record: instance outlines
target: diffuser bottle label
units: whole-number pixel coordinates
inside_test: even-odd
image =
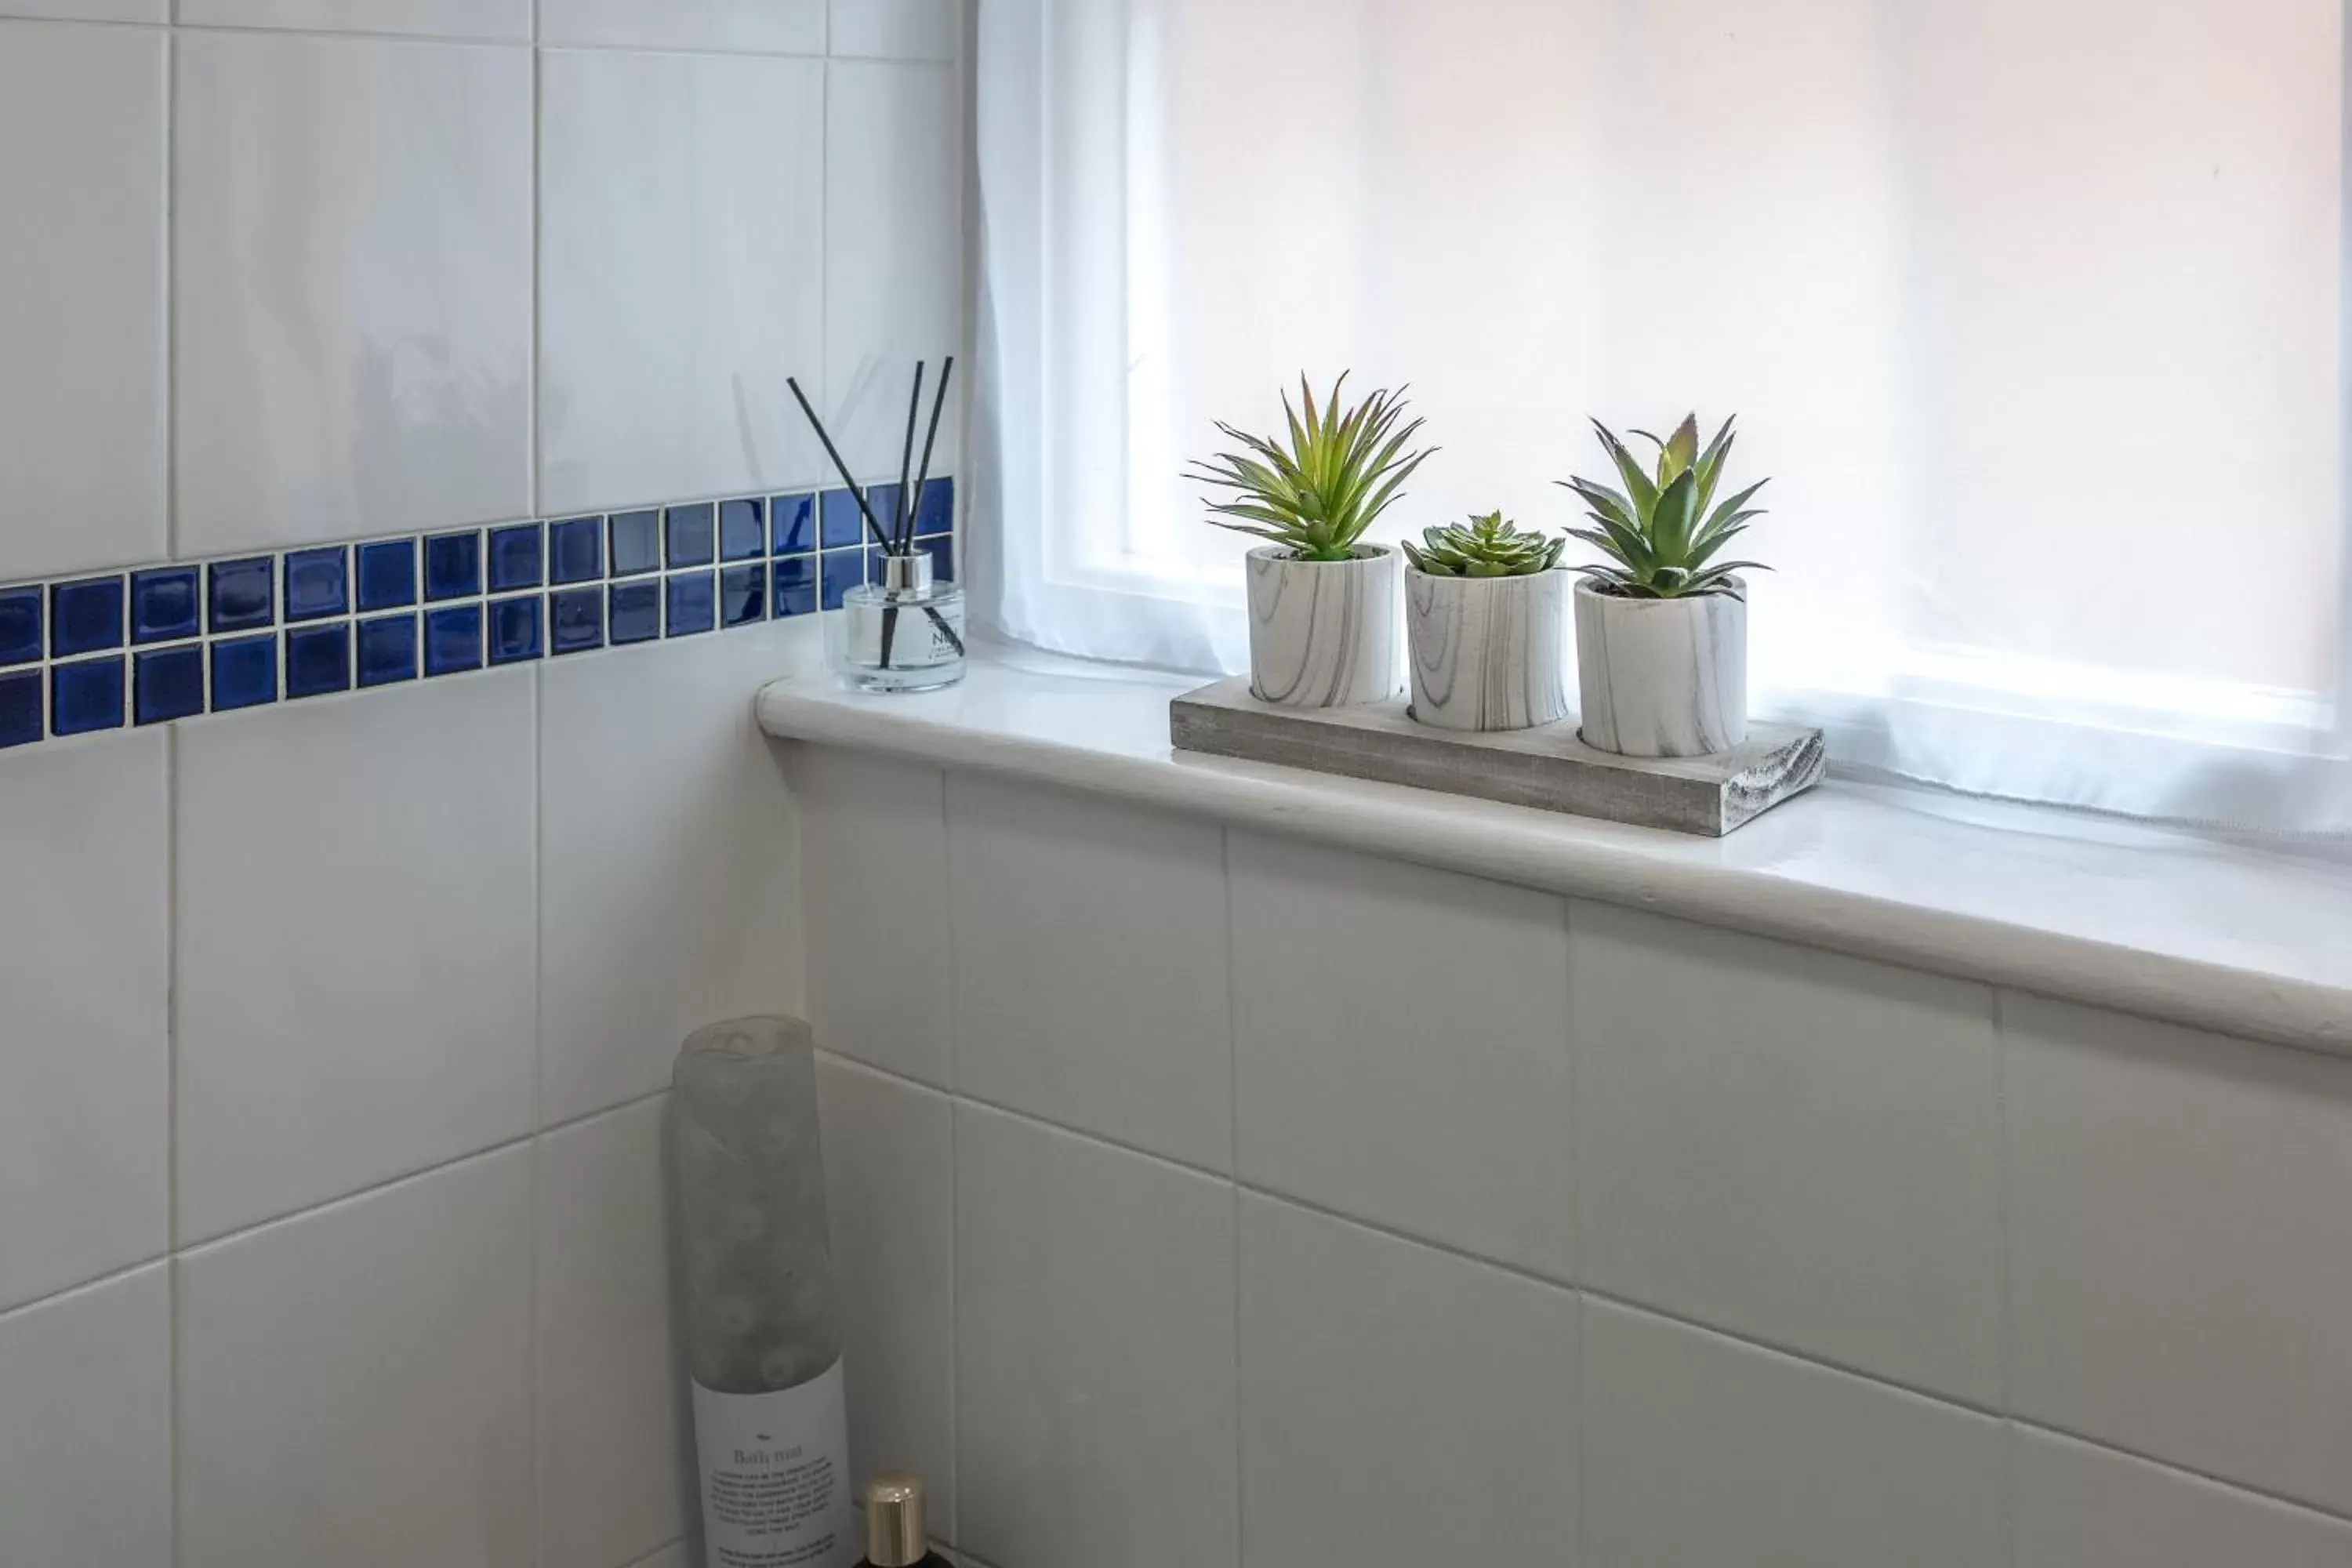
[[[856,1559],[849,1490],[842,1365],[837,1360],[825,1373],[792,1390],[749,1395],[725,1394],[695,1384],[693,1396],[709,1568],[845,1568]]]

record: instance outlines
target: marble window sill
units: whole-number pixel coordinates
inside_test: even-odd
[[[940,693],[883,698],[844,691],[820,669],[814,626],[802,637],[799,665],[759,693],[758,720],[770,734],[1111,796],[1143,805],[2290,1047],[2352,1057],[2352,867],[2223,845],[2181,834],[1908,790],[1833,782],[1717,841],[1261,764],[1175,753],[1168,742],[1166,702],[1199,680],[1080,664],[1015,650],[979,648],[965,683]]]

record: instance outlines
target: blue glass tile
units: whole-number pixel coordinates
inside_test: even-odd
[[[142,644],[194,637],[200,630],[198,571],[193,567],[178,567],[135,573],[131,576],[131,616],[132,642]]]
[[[42,657],[44,637],[43,595],[37,586],[0,592],[0,667],[37,661]]]
[[[773,497],[769,503],[772,536],[772,554],[781,555],[813,552],[816,547],[816,498],[813,493]]]
[[[865,580],[870,585],[880,586],[886,579],[885,563],[887,559],[886,552],[877,549],[866,552],[866,567]]]
[[[123,647],[125,633],[125,580],[113,576],[57,584],[52,588],[50,606],[52,657],[59,658]]]
[[[0,677],[0,748],[18,746],[40,741],[44,733],[44,708],[41,679],[38,671],[26,671]]]
[[[275,621],[274,567],[269,557],[257,557],[212,563],[208,568],[208,629],[215,634],[268,626]]]
[[[763,503],[759,498],[724,501],[719,508],[719,554],[722,561],[741,561],[761,558],[768,552]]]
[[[673,576],[667,580],[667,602],[666,636],[675,637],[709,632],[715,628],[714,579],[709,573]]]
[[[660,566],[660,535],[659,514],[650,510],[614,514],[610,518],[610,574],[616,578],[653,572]]]
[[[415,679],[418,674],[418,622],[414,614],[391,616],[360,622],[356,629],[358,683],[362,689]]]
[[[756,623],[765,619],[767,571],[763,565],[725,568],[719,574],[719,616],[722,626],[730,628]]]
[[[846,590],[865,580],[866,551],[843,551],[825,553],[821,557],[822,605],[825,610],[839,609]]]
[[[821,546],[825,549],[856,546],[867,541],[867,533],[856,496],[849,489],[836,489],[824,491],[821,508]]]
[[[951,536],[921,541],[919,548],[932,559],[934,581],[940,583],[951,583],[956,581],[956,572],[953,540]]]
[[[599,588],[586,588],[555,593],[549,595],[549,642],[551,654],[558,656],[602,647],[604,638],[604,592]]]
[[[482,644],[483,616],[478,604],[428,612],[425,616],[425,672],[429,678],[480,668],[483,663]]]
[[[895,536],[898,525],[897,511],[900,487],[895,482],[869,487],[866,492],[868,505],[886,535]]]
[[[493,594],[541,586],[544,579],[540,526],[534,523],[495,528],[489,531],[488,563],[489,588]]]
[[[609,632],[611,643],[616,647],[653,640],[659,636],[661,615],[660,584],[655,581],[613,585],[609,590]]]
[[[216,712],[276,702],[278,696],[278,642],[274,636],[257,636],[215,643],[211,649],[211,709]]]
[[[121,728],[124,722],[124,659],[120,656],[73,664],[52,666],[51,700],[52,734],[63,736]]]
[[[596,581],[604,576],[603,519],[583,518],[551,523],[549,531],[550,574],[551,583],[560,584]]]
[[[924,484],[918,506],[915,532],[919,538],[948,533],[952,530],[955,507],[954,483],[951,478],[934,478]]]
[[[817,569],[815,557],[803,555],[778,561],[774,563],[772,587],[773,615],[778,618],[814,613],[817,606]]]
[[[348,626],[338,624],[331,626],[290,629],[284,634],[287,696],[291,700],[349,690],[352,686],[351,633]]]
[[[312,620],[347,613],[349,606],[348,552],[342,547],[290,552],[283,558],[283,599],[288,622]]]
[[[204,658],[198,646],[141,652],[135,656],[133,669],[133,708],[135,723],[143,726],[192,716],[204,711]]]
[[[714,508],[708,503],[668,508],[666,517],[667,565],[672,569],[710,564],[715,556]]]
[[[478,530],[425,537],[424,543],[425,599],[431,602],[478,595],[482,592],[482,545]]]
[[[541,656],[541,596],[534,595],[523,597],[493,601],[489,606],[489,658],[493,666],[535,659]]]
[[[357,547],[358,608],[362,612],[403,608],[417,603],[416,545],[415,540],[404,539],[363,544]]]

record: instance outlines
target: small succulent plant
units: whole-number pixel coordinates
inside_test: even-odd
[[[1519,530],[1499,511],[1473,517],[1465,523],[1424,529],[1423,544],[1402,542],[1402,548],[1414,568],[1427,574],[1465,578],[1487,578],[1533,575],[1555,567],[1568,540]]]
[[[1341,563],[1354,557],[1358,542],[1372,522],[1400,497],[1401,487],[1435,449],[1407,450],[1424,421],[1406,418],[1404,391],[1379,390],[1350,408],[1340,407],[1346,376],[1342,374],[1321,406],[1302,375],[1303,418],[1284,395],[1288,442],[1253,436],[1220,421],[1218,430],[1248,450],[1194,463],[1187,479],[1231,493],[1233,499],[1211,503],[1212,523],[1287,546],[1298,560]]]
[[[1607,560],[1576,568],[1597,580],[1599,591],[1627,597],[1662,599],[1742,592],[1735,574],[1744,568],[1768,569],[1757,562],[1716,560],[1717,554],[1762,512],[1745,506],[1768,481],[1759,481],[1717,504],[1713,498],[1734,440],[1733,420],[1727,420],[1702,451],[1695,414],[1664,440],[1645,431],[1633,433],[1658,448],[1654,472],[1648,471],[1616,435],[1595,419],[1594,429],[1626,486],[1624,492],[1581,478],[1563,482],[1586,502],[1597,529],[1571,529],[1570,533],[1601,549]]]

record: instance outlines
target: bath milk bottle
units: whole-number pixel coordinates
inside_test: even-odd
[[[812,1039],[800,1021],[763,1017],[715,1026],[689,1038],[674,1069],[667,1149],[682,1280],[679,1296],[691,1380],[708,1568],[851,1568],[858,1556],[850,1489],[838,1321],[829,1253]]]

